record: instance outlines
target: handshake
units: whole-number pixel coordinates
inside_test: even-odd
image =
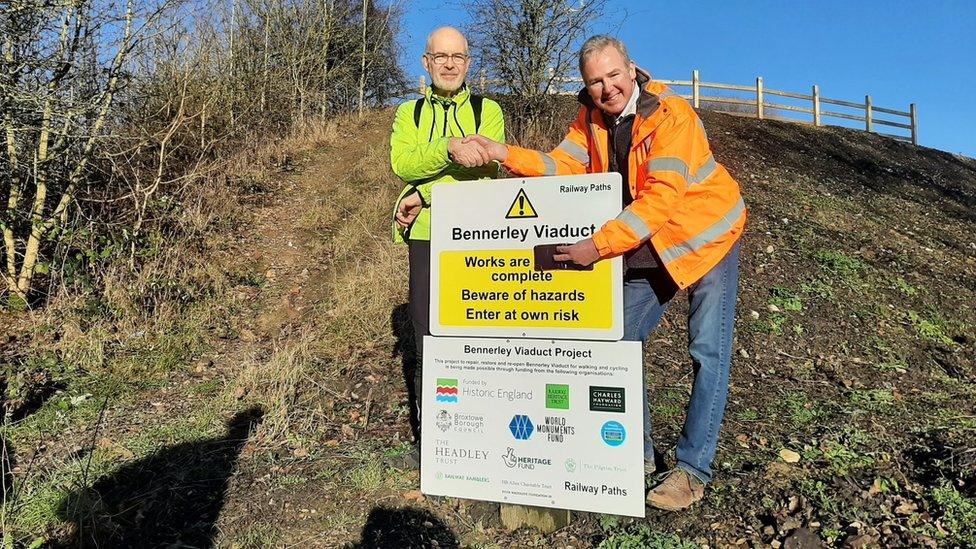
[[[475,134],[462,138],[451,137],[447,149],[452,162],[468,168],[481,166],[493,161],[503,162],[507,159],[508,151],[505,145],[480,135]],[[414,191],[405,195],[398,204],[395,219],[396,225],[402,229],[408,228],[418,216],[424,205],[419,189],[415,189]]]
[[[451,138],[448,145],[449,156],[452,161],[462,166],[470,168],[484,165],[492,161],[504,162],[507,157],[507,146],[480,135],[474,134],[463,138]]]

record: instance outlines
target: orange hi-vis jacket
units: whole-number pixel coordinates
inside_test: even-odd
[[[746,209],[737,183],[712,156],[702,122],[689,104],[662,84],[650,81],[650,75],[638,68],[637,82],[641,89],[633,125],[628,174],[629,191],[633,200],[616,218],[609,221],[592,237],[602,258],[616,256],[650,242],[677,286],[683,289],[696,282],[720,262],[742,234],[746,218]],[[606,123],[584,88],[579,95],[581,107],[564,140],[550,154],[509,145],[505,166],[511,172],[522,176],[563,175],[607,172],[609,164],[608,131]]]

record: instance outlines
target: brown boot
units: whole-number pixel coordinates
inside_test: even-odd
[[[676,468],[668,472],[662,482],[650,491],[646,498],[647,504],[653,507],[670,511],[676,511],[684,509],[701,499],[704,493],[704,484],[684,470]]]

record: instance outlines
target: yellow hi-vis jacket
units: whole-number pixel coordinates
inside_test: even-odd
[[[702,122],[689,104],[662,84],[651,82],[648,72],[638,69],[638,84],[641,88],[633,125],[627,184],[633,200],[616,218],[609,221],[592,237],[602,258],[612,257],[644,245],[651,245],[678,287],[685,288],[697,281],[722,260],[744,231],[746,209],[737,183],[712,156]],[[509,145],[505,166],[510,171],[523,176],[560,175],[607,172],[609,164],[608,130],[604,119],[584,88],[579,95],[581,107],[565,138],[553,151],[546,153]]]
[[[434,186],[457,181],[496,178],[499,166],[495,161],[479,167],[467,168],[453,162],[448,155],[448,144],[452,137],[461,138],[476,133],[500,142],[505,140],[504,120],[501,108],[497,103],[487,98],[482,99],[480,121],[474,111],[472,94],[465,84],[452,98],[444,98],[434,95],[432,87],[428,87],[424,98],[403,103],[397,109],[391,135],[391,165],[394,172],[406,184],[394,204],[394,210],[404,196],[419,191],[423,205],[422,210],[407,230],[400,229],[396,223],[392,223],[393,238],[395,243],[411,240],[430,240],[431,194]]]

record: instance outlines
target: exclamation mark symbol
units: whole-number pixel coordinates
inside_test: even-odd
[[[529,198],[525,193],[525,189],[521,189],[509,206],[506,215],[506,219],[531,218],[537,218],[538,214]]]

